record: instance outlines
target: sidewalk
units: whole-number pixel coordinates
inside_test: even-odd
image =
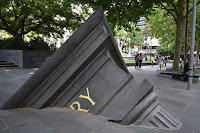
[[[152,67],[150,66],[144,66],[140,69],[135,69],[135,67],[128,67],[129,70],[136,80],[136,81],[140,83],[145,79],[149,80],[153,85],[154,83],[154,92],[156,92],[158,96],[157,100],[160,102],[160,105],[179,120],[180,120],[183,125],[181,126],[185,129],[182,133],[199,133],[200,131],[200,84],[198,83],[193,83],[191,89],[192,90],[187,90],[187,87],[188,83],[180,80],[171,79],[158,77],[156,76],[158,72],[157,69],[158,71],[160,66],[156,65]],[[167,64],[168,66],[166,67],[171,67],[172,64]]]
[[[132,125],[128,126],[124,126],[116,123],[110,122],[104,117],[98,116],[88,115],[84,113],[79,112],[70,110],[66,110],[65,108],[49,108],[42,110],[24,109],[14,110],[10,110],[4,111],[0,110],[0,133],[23,133],[27,132],[32,133],[36,133],[40,132],[45,133],[54,133],[77,132],[102,133],[123,133],[188,133],[200,133],[200,84],[193,84],[191,90],[187,90],[187,82],[182,81],[178,80],[158,77],[156,76],[160,67],[157,65],[153,66],[144,66],[140,69],[135,69],[135,67],[128,67],[128,69],[138,83],[140,83],[145,79],[149,80],[154,86],[154,92],[156,92],[158,96],[157,99],[162,107],[182,123],[181,129],[177,130],[171,130],[154,129]],[[4,69],[0,69],[0,105],[20,87],[36,70],[32,69],[12,69],[9,71],[5,71]],[[167,64],[167,67],[171,67],[172,64]]]

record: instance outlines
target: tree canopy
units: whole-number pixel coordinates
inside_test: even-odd
[[[2,30],[6,31],[10,34],[15,38],[22,40],[25,34],[32,32],[35,32],[36,34],[51,35],[62,36],[64,32],[64,26],[68,29],[73,29],[77,28],[79,24],[80,24],[83,17],[81,13],[77,13],[73,11],[74,7],[72,3],[75,1],[73,0],[1,0],[0,3],[0,30]]]
[[[122,0],[86,0],[78,2],[84,5],[85,3],[94,9],[98,8],[101,5],[107,15],[107,19],[110,24],[110,25],[113,30],[116,26],[116,25],[121,26],[126,28],[128,27],[129,29],[131,25],[130,22],[137,22],[141,16],[143,16],[148,15],[151,11],[153,5],[152,0],[150,0],[147,2],[144,0]]]
[[[0,29],[6,31],[12,35],[16,38],[22,39],[24,35],[33,31],[38,34],[50,35],[51,34],[61,36],[64,32],[63,28],[65,27],[68,29],[73,29],[77,28],[83,18],[83,13],[77,13],[73,11],[75,5],[82,5],[82,9],[88,11],[88,7],[95,9],[101,5],[106,12],[107,18],[113,30],[117,25],[123,26],[125,28],[130,28],[132,24],[138,20],[140,16],[146,16],[150,14],[155,11],[156,13],[156,8],[163,9],[162,15],[166,16],[165,21],[170,19],[174,21],[164,22],[162,19],[162,23],[170,29],[165,28],[164,31],[166,32],[165,37],[170,34],[169,30],[175,31],[174,36],[175,37],[174,44],[174,59],[173,68],[178,68],[181,48],[181,43],[183,31],[183,25],[184,21],[192,11],[192,7],[190,7],[189,12],[185,14],[185,0],[122,0],[83,0],[85,1],[80,0],[0,0]],[[175,23],[175,28],[174,25],[167,26],[170,23],[168,22]],[[200,5],[200,0],[197,0],[197,5]],[[165,40],[167,41],[167,37]]]
[[[168,44],[170,47],[170,52],[174,49],[175,45],[176,33],[175,28],[176,30],[176,23],[171,15],[165,10],[159,9],[161,8],[156,8],[152,14],[148,16],[147,20],[151,29],[150,31],[152,35],[159,39],[160,40],[160,44],[162,48],[158,48],[159,51],[166,51],[163,49],[168,48]],[[188,38],[188,46],[187,50],[189,53],[190,45],[191,30],[192,18],[192,14],[189,14],[188,16],[189,21]],[[196,24],[196,46],[197,47],[199,43],[200,31],[200,23],[198,18]],[[182,32],[181,47],[181,52],[182,56],[184,54],[185,32]],[[197,18],[200,16],[200,6],[197,6],[196,13]],[[183,26],[183,31],[185,31],[185,26]],[[190,3],[190,8],[192,7],[192,3]],[[198,62],[197,60],[196,62]]]
[[[113,0],[109,1],[103,0],[84,0],[88,3],[93,6],[97,6],[102,5],[104,9],[104,10],[108,11],[108,18],[109,22],[115,25],[122,25],[125,27],[129,26],[127,22],[134,22],[139,19],[137,18],[142,15],[147,15],[151,13],[157,8],[161,9],[165,11],[166,11],[167,16],[170,16],[169,19],[173,19],[175,23],[175,37],[174,53],[174,57],[173,68],[175,69],[179,67],[179,61],[181,48],[181,44],[183,29],[183,25],[184,21],[191,12],[192,11],[192,7],[190,7],[189,12],[185,13],[185,0],[126,0],[122,1],[118,0]],[[200,1],[198,0],[197,5],[199,5]]]
[[[144,44],[144,40],[143,42],[144,36],[143,32],[142,34],[142,29],[133,25],[132,24],[131,29],[126,29],[123,27],[118,28],[117,26],[114,30],[114,31],[116,35],[115,36],[120,39],[130,39],[130,44],[133,48],[134,45],[140,46],[143,46]]]

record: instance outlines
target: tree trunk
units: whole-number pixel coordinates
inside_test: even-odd
[[[14,34],[12,34],[15,40],[18,41],[22,41],[23,39],[23,38],[20,34],[16,33]]]
[[[198,66],[199,58],[200,45],[200,41],[199,39],[197,44],[196,51],[196,55],[195,66]]]
[[[17,34],[13,34],[14,40],[16,43],[15,42],[13,47],[16,49],[22,49],[21,44],[23,42],[23,38],[20,34],[16,33]]]
[[[181,47],[182,33],[183,29],[184,15],[184,0],[179,0],[178,3],[178,9],[176,23],[176,38],[175,43],[174,56],[173,69],[178,69],[179,67],[180,57]]]
[[[176,25],[176,39],[175,43],[174,56],[173,69],[175,69],[179,68],[180,59],[181,45],[182,36],[183,26],[183,20],[177,20]]]

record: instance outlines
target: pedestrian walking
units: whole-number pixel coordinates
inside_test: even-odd
[[[160,53],[158,57],[158,64],[160,67],[160,71],[162,69],[164,58],[162,55],[162,53]]]
[[[137,59],[139,60],[139,68],[141,68],[141,66],[143,58],[142,54],[140,53]]]
[[[165,64],[165,68],[168,61],[168,57],[166,55],[164,59]]]
[[[138,52],[135,56],[135,69],[138,68],[138,64],[139,60],[137,59],[139,55]]]

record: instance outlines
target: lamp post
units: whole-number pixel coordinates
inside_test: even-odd
[[[195,32],[196,18],[196,0],[193,0],[193,9],[192,24],[191,39],[191,44],[190,53],[189,68],[188,82],[188,86],[187,89],[190,90],[192,84],[193,74],[193,65],[194,51],[195,36]]]
[[[131,40],[132,39],[128,38],[127,39],[129,43],[129,55],[131,58],[131,48],[130,44]]]
[[[150,37],[151,46],[150,49],[150,62],[151,60],[151,55],[152,43],[152,38]]]
[[[185,65],[185,60],[187,56],[187,49],[188,35],[188,16],[186,19],[185,35],[185,40],[184,53],[184,63]],[[189,0],[187,0],[187,4],[186,13],[187,15],[189,8]]]

